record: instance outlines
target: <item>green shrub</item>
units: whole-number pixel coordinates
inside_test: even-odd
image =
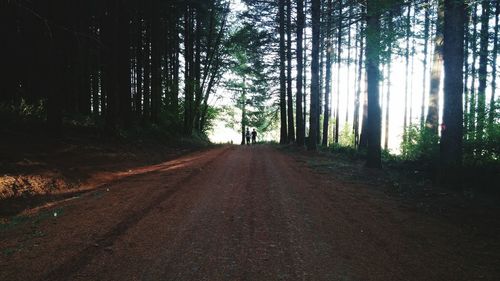
[[[438,159],[439,153],[439,136],[426,127],[422,127],[418,125],[410,125],[405,131],[403,135],[403,142],[401,143],[402,159],[410,161],[434,161]]]
[[[345,156],[352,159],[357,159],[364,158],[366,155],[366,151],[362,150],[361,151],[354,147],[354,145],[344,145],[339,143],[337,144],[333,143],[329,148],[332,153],[334,153]]]
[[[44,121],[46,114],[46,101],[42,99],[31,103],[22,98],[19,102],[11,103],[0,103],[0,117],[5,121],[9,121],[12,125],[14,122],[37,121]]]
[[[500,157],[500,124],[493,124],[487,128],[486,133],[482,139],[466,139],[464,142],[464,165],[469,166],[499,165]]]
[[[352,125],[348,123],[346,123],[342,129],[339,136],[339,142],[342,146],[354,148],[354,143],[355,137],[354,133],[352,129]]]

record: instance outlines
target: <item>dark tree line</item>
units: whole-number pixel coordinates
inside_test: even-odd
[[[222,44],[227,30],[226,21],[229,10],[228,2],[223,0],[197,1],[152,0],[148,1],[117,0],[95,1],[28,1],[18,0],[14,1],[2,1],[0,10],[5,48],[2,52],[8,74],[3,79],[0,99],[2,103],[18,104],[23,100],[32,104],[40,100],[44,103],[46,123],[52,132],[60,132],[64,121],[84,117],[103,123],[108,132],[114,133],[118,129],[126,129],[132,126],[153,124],[178,128],[188,135],[196,131],[205,131],[207,120],[208,98],[214,90],[222,74],[224,57]]]

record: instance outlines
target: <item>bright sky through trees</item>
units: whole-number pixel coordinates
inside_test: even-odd
[[[386,67],[382,69],[384,79],[381,83],[381,96],[382,116],[385,116],[387,87],[390,83],[391,95],[389,109],[389,139],[388,148],[395,153],[399,153],[403,132],[405,108],[405,68],[404,49],[406,42],[405,38],[401,38],[394,44],[393,50],[390,82],[385,79],[388,75]],[[429,94],[429,87],[430,68],[424,69],[423,64],[424,56],[423,52],[424,46],[424,41],[421,37],[423,32],[423,24],[412,24],[411,33],[417,34],[415,39],[410,39],[410,57],[414,49],[415,53],[410,63],[409,95],[412,99],[408,101],[408,112],[411,112],[411,124],[417,125],[421,116],[422,102],[422,93]],[[332,106],[337,102],[337,96],[340,96],[339,106],[340,126],[341,131],[347,126],[352,127],[353,120],[355,83],[357,78],[354,65],[352,63],[348,73],[347,61],[347,48],[344,46],[342,56],[343,62],[340,69],[340,85],[337,85],[337,65],[333,67],[331,83],[333,96],[331,100]],[[228,128],[223,121],[219,120],[210,135],[211,139],[216,142],[238,142],[240,135],[237,130]],[[238,25],[241,20],[240,13],[246,10],[245,5],[239,0],[232,0],[231,5],[231,20],[233,25]],[[230,94],[222,86],[218,91],[219,100],[216,105],[226,105],[231,103]],[[357,35],[354,26],[351,26],[351,61],[354,57],[355,45]],[[433,40],[434,31],[431,27],[431,39],[428,43],[428,63],[432,62]],[[279,126],[272,132],[268,133],[267,138],[276,140],[279,135]],[[310,56],[310,41],[311,31],[309,26],[306,31],[309,52],[305,55]],[[492,84],[488,83],[486,95],[486,101],[490,100]],[[442,108],[443,83],[441,81],[440,100],[440,121]],[[422,89],[424,71],[427,71],[426,77],[426,89]],[[423,22],[423,13],[418,12],[417,22]],[[306,67],[306,76],[310,79],[310,62]],[[385,122],[383,122],[382,139],[385,139]],[[350,112],[347,124],[345,119],[346,111]],[[365,92],[365,83],[362,83],[362,91]],[[491,73],[491,65],[488,65],[488,73]],[[494,26],[494,21],[492,17],[490,26]],[[364,95],[361,95],[361,104],[363,104]],[[294,68],[292,77],[296,77]],[[272,90],[271,93],[277,93],[277,90]],[[348,39],[345,34],[344,42]],[[340,88],[340,95],[336,92]],[[311,16],[308,15],[308,22]],[[295,59],[293,62],[295,67]]]

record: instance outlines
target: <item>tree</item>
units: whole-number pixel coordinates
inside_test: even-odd
[[[410,55],[410,47],[411,25],[411,13],[412,7],[410,4],[407,9],[407,13],[405,21],[406,25],[405,24],[406,29],[405,38],[406,43],[405,52],[405,79],[404,110],[404,122],[403,129],[406,133],[408,126],[408,115],[409,85],[410,79],[409,75]],[[407,141],[405,133],[404,135],[403,143]],[[404,150],[402,154],[405,154]]]
[[[144,50],[143,58],[144,64],[144,75],[143,104],[143,115],[142,119],[143,124],[148,124],[150,120],[151,114],[151,20],[145,17],[146,25],[145,35]]]
[[[296,117],[297,135],[296,139],[297,141],[297,145],[301,147],[305,145],[305,130],[303,114],[302,106],[303,92],[303,73],[304,69],[303,56],[303,31],[305,24],[305,17],[304,13],[303,0],[297,0],[297,31],[296,29],[297,37],[297,52],[296,56],[297,64],[296,91]]]
[[[358,39],[358,47],[359,51],[357,71],[357,84],[355,96],[354,107],[354,119],[353,123],[354,133],[354,144],[357,148],[360,143],[360,135],[359,131],[360,127],[359,120],[360,111],[360,107],[361,89],[363,73],[364,43],[364,22],[362,21],[359,26],[359,29],[357,33]],[[363,15],[365,10],[362,10]]]
[[[469,108],[469,90],[468,86],[469,76],[469,69],[470,67],[468,62],[469,54],[469,48],[468,48],[470,41],[470,36],[468,28],[469,28],[470,15],[471,8],[469,4],[466,10],[466,19],[464,23],[464,46],[466,46],[464,49],[464,121],[465,139],[468,139],[469,135],[467,131],[468,131],[469,120],[468,116]]]
[[[470,96],[468,102],[467,100],[469,110],[467,120],[468,118],[468,126],[467,124],[468,132],[468,139],[475,140],[476,136],[476,119],[477,113],[476,86],[477,70],[476,66],[478,53],[477,50],[477,35],[478,13],[477,15],[478,7],[478,2],[475,2],[473,6],[472,19],[473,30],[472,31],[472,35],[470,39],[470,50],[472,54],[472,58],[471,71],[470,75],[472,76],[470,89],[469,93]]]
[[[481,26],[480,41],[480,54],[478,74],[479,85],[478,86],[478,104],[477,111],[478,115],[477,119],[477,138],[480,142],[483,138],[486,121],[486,97],[487,77],[488,55],[489,33],[489,24],[490,4],[490,0],[483,0],[482,3]]]
[[[326,12],[327,10],[326,39],[326,61],[325,96],[324,111],[323,122],[322,145],[326,147],[328,144],[329,124],[330,114],[330,98],[331,86],[332,64],[333,47],[332,40],[332,26],[333,2],[332,0],[328,0]]]
[[[286,51],[287,57],[287,96],[288,128],[287,135],[288,133],[288,143],[291,143],[295,141],[295,136],[294,119],[293,108],[292,85],[292,23],[291,19],[292,15],[292,7],[291,0],[286,0],[287,12],[286,20],[287,38],[287,53]]]
[[[279,50],[280,72],[280,79],[279,77],[280,85],[280,119],[281,123],[280,132],[280,144],[285,144],[288,142],[287,125],[286,95],[286,78],[285,69],[286,65],[285,38],[285,0],[279,0],[279,16],[278,14],[279,22]]]
[[[442,59],[443,37],[444,4],[443,0],[438,0],[438,17],[436,23],[434,43],[434,51],[431,71],[430,84],[430,88],[428,104],[428,111],[426,119],[426,126],[430,131],[433,134],[437,136],[438,134],[439,112],[439,93],[441,77],[442,67],[443,62]]]
[[[500,1],[496,0],[495,11],[495,17],[494,38],[492,56],[492,78],[491,85],[492,91],[490,99],[490,105],[489,112],[490,112],[488,120],[488,127],[491,128],[494,122],[494,118],[496,110],[495,104],[496,98],[497,76],[497,58],[499,51],[499,43],[498,41],[500,24],[499,20],[500,14]]]
[[[154,0],[150,3],[151,25],[151,121],[156,124],[160,123],[159,122],[161,95],[161,54],[162,50],[161,43],[160,18],[160,9],[159,0]]]
[[[366,50],[366,65],[368,97],[368,126],[367,139],[368,143],[367,160],[366,165],[371,168],[381,168],[381,112],[379,98],[379,88],[380,72],[379,68],[380,62],[381,36],[380,32],[381,2],[380,0],[375,0],[373,1],[367,1]]]
[[[312,39],[311,62],[311,90],[310,113],[310,117],[308,147],[309,150],[315,150],[317,143],[316,137],[318,134],[318,123],[319,101],[320,88],[319,77],[319,63],[320,41],[320,14],[321,9],[320,4],[320,0],[311,0],[312,29]]]
[[[335,131],[334,140],[337,145],[339,142],[340,114],[340,81],[341,83],[340,77],[342,58],[342,31],[343,33],[342,18],[343,17],[342,10],[343,8],[342,1],[339,1],[338,16],[339,18],[337,22],[337,79],[337,93],[336,102],[335,125]]]
[[[441,175],[444,180],[460,182],[457,176],[460,175],[462,164],[463,121],[462,108],[463,76],[462,68],[464,60],[464,31],[463,26],[465,19],[465,5],[464,0],[444,0],[444,45],[443,49],[444,69],[445,74],[444,83],[443,124],[441,131],[440,156],[441,158]]]
[[[307,68],[308,57],[307,53],[308,53],[307,29],[304,29],[304,61],[303,66],[304,64],[303,81],[304,86],[303,89],[303,118],[304,136],[304,138],[306,134],[307,115],[308,117],[307,106],[307,89],[309,88],[307,82],[308,81],[306,68]],[[308,17],[305,17],[305,22],[307,18]],[[307,4],[307,0],[303,0],[306,2]]]
[[[184,134],[191,135],[193,130],[193,122],[192,124],[193,116],[194,90],[195,83],[194,78],[194,41],[193,34],[194,14],[192,4],[186,3],[185,7],[184,18],[184,56],[185,60],[184,81],[185,85],[184,90]]]
[[[136,64],[135,66],[136,80],[136,84],[134,96],[134,106],[137,120],[140,120],[142,113],[143,85],[143,73],[144,69],[143,45],[143,23],[140,12],[137,12],[135,22],[136,28],[136,32],[135,53],[135,60]],[[97,100],[97,96],[93,98],[94,102],[98,101]],[[97,109],[97,104],[93,106]],[[97,93],[97,89],[95,92]]]
[[[127,127],[130,126],[131,116],[131,109],[130,74],[129,69],[130,65],[129,52],[129,16],[127,12],[125,4],[120,0],[109,0],[106,2],[107,14],[103,28],[103,42],[107,48],[105,58],[107,61],[105,64],[105,78],[108,80],[105,82],[107,97],[107,105],[106,122],[109,132],[114,133],[118,127],[123,126]]]
[[[384,149],[388,151],[389,135],[389,128],[390,124],[389,120],[390,116],[390,108],[391,86],[392,83],[391,80],[392,53],[393,49],[392,47],[394,39],[389,35],[387,45],[387,56],[386,54],[387,62],[387,86],[385,106],[386,106],[385,113],[385,128]],[[394,28],[394,24],[393,19],[394,13],[391,11],[387,20],[387,32],[392,35]]]
[[[242,139],[241,144],[245,144],[245,132],[247,127],[256,127],[263,132],[268,126],[269,112],[271,111],[265,105],[269,91],[269,85],[267,82],[265,69],[269,67],[263,58],[266,49],[263,47],[266,43],[266,32],[257,30],[254,26],[249,23],[244,23],[241,28],[232,33],[226,45],[229,56],[228,69],[235,76],[225,82],[227,88],[235,93],[234,99],[236,103],[236,107],[241,110],[241,135]]]
[[[420,126],[424,128],[425,118],[425,107],[426,99],[427,91],[426,93],[427,87],[427,79],[428,51],[430,32],[430,4],[429,0],[425,0],[424,5],[424,34],[423,33],[424,41],[424,50],[423,48],[424,57],[422,62],[424,71],[423,74],[422,89],[422,93],[420,121]]]
[[[350,76],[351,56],[351,29],[353,14],[353,7],[352,2],[349,6],[348,16],[347,33],[347,80],[350,84]],[[347,126],[349,119],[350,95],[350,87],[347,87],[346,94],[346,111],[345,122]]]
[[[214,5],[209,9],[210,11],[209,30],[206,36],[206,49],[204,58],[202,76],[197,94],[199,98],[196,102],[195,117],[195,127],[199,132],[203,132],[207,129],[208,113],[209,108],[208,104],[208,100],[217,84],[221,80],[222,76],[224,62],[224,57],[226,54],[223,44],[224,36],[227,31],[227,18],[229,11],[229,3],[221,5]]]

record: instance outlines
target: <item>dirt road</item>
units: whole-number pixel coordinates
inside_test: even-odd
[[[498,253],[482,252],[494,238],[486,237],[483,244],[467,245],[467,236],[456,225],[403,208],[397,200],[353,183],[346,183],[315,172],[288,155],[268,146],[237,147],[229,146],[195,153],[159,165],[131,170],[131,175],[97,191],[48,207],[27,221],[1,229],[0,280],[367,280],[494,280],[499,274]]]

